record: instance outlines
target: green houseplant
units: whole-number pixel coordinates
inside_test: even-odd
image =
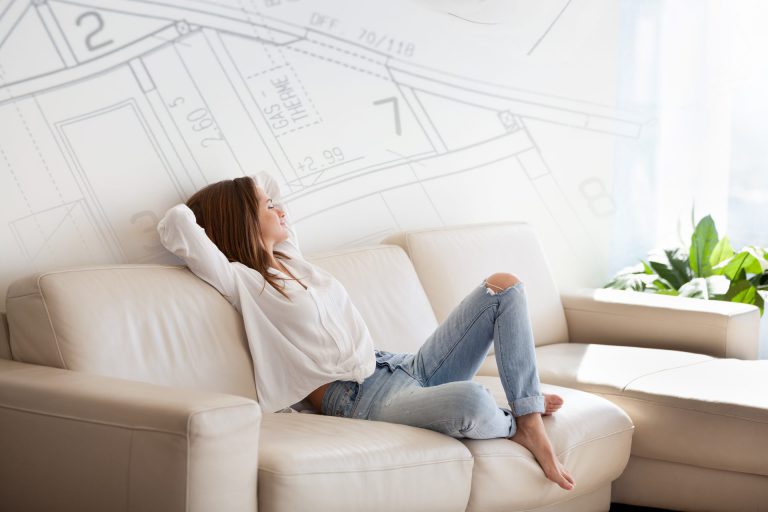
[[[768,296],[768,249],[755,246],[746,246],[737,253],[733,249],[727,236],[719,239],[713,219],[708,215],[700,220],[692,233],[690,248],[665,249],[660,253],[649,254],[648,261],[641,260],[639,265],[621,270],[604,287],[678,296],[746,303],[757,306],[763,316],[765,301]]]

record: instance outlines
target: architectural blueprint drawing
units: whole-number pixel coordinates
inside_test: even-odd
[[[598,6],[565,1],[491,3],[474,10],[472,2],[365,1],[253,0],[1,0],[0,5],[0,199],[1,293],[14,278],[34,271],[91,263],[178,262],[161,247],[154,227],[165,211],[208,183],[267,170],[278,180],[306,252],[375,243],[396,230],[477,222],[520,220],[531,222],[539,232],[557,276],[568,285],[590,281],[590,266],[605,242],[606,224],[616,207],[610,193],[610,161],[602,157],[616,140],[640,140],[647,115],[614,108],[612,98],[584,97],[590,81],[536,87],[535,65],[573,67],[580,61],[558,62],[556,48],[573,57],[578,46],[589,56],[599,24]],[[597,76],[611,75],[613,62],[606,57]],[[551,69],[538,75],[541,84],[558,73]],[[612,90],[600,80],[594,90]]]

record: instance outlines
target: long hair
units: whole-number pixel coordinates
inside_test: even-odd
[[[231,180],[223,180],[207,186],[193,194],[185,203],[194,213],[198,225],[202,227],[209,238],[231,262],[239,262],[259,272],[269,284],[285,297],[290,300],[276,278],[267,271],[270,263],[269,255],[264,246],[261,228],[258,219],[259,201],[256,192],[256,185],[252,177],[242,177]],[[279,251],[273,251],[275,258],[289,260],[289,256]]]

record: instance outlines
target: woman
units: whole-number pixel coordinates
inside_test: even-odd
[[[296,235],[280,202],[279,186],[264,171],[256,176],[220,181],[198,191],[186,203],[171,208],[157,226],[164,247],[181,258],[196,275],[216,288],[242,314],[254,366],[255,385],[260,405],[267,411],[276,411],[303,401],[322,414],[391,422],[431,429],[458,438],[508,438],[530,449],[549,479],[568,491],[574,487],[574,479],[557,458],[544,429],[541,416],[555,412],[564,402],[558,395],[541,395],[523,284],[512,274],[501,273],[490,276],[461,302],[415,354],[397,354],[376,350],[366,325],[341,284],[333,276],[303,259]],[[496,359],[510,409],[499,408],[486,388],[472,380],[493,342]]]

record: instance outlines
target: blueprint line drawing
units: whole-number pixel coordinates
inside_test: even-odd
[[[459,66],[472,62],[438,54],[441,38],[455,30],[433,22],[461,24],[467,32],[493,30],[494,37],[506,37],[498,24],[458,13],[437,14],[407,3],[397,4],[425,26],[435,26],[435,35],[366,12],[380,8],[367,0],[353,6],[334,0],[318,5],[306,0],[8,0],[0,14],[0,173],[6,231],[3,237],[5,271],[0,276],[0,290],[21,273],[73,264],[140,262],[179,262],[162,249],[153,227],[168,208],[215,181],[268,170],[279,181],[306,251],[372,244],[394,230],[505,219],[534,221],[549,249],[589,262],[602,241],[601,229],[615,212],[607,168],[567,161],[566,153],[592,160],[572,139],[607,149],[615,140],[640,141],[650,120],[647,113],[623,110],[605,103],[498,82]],[[571,16],[587,16],[589,7],[568,1],[530,8],[531,26],[508,35],[521,57],[534,58],[563,34],[573,37],[575,28],[564,21]],[[482,54],[490,69],[494,55]]]

